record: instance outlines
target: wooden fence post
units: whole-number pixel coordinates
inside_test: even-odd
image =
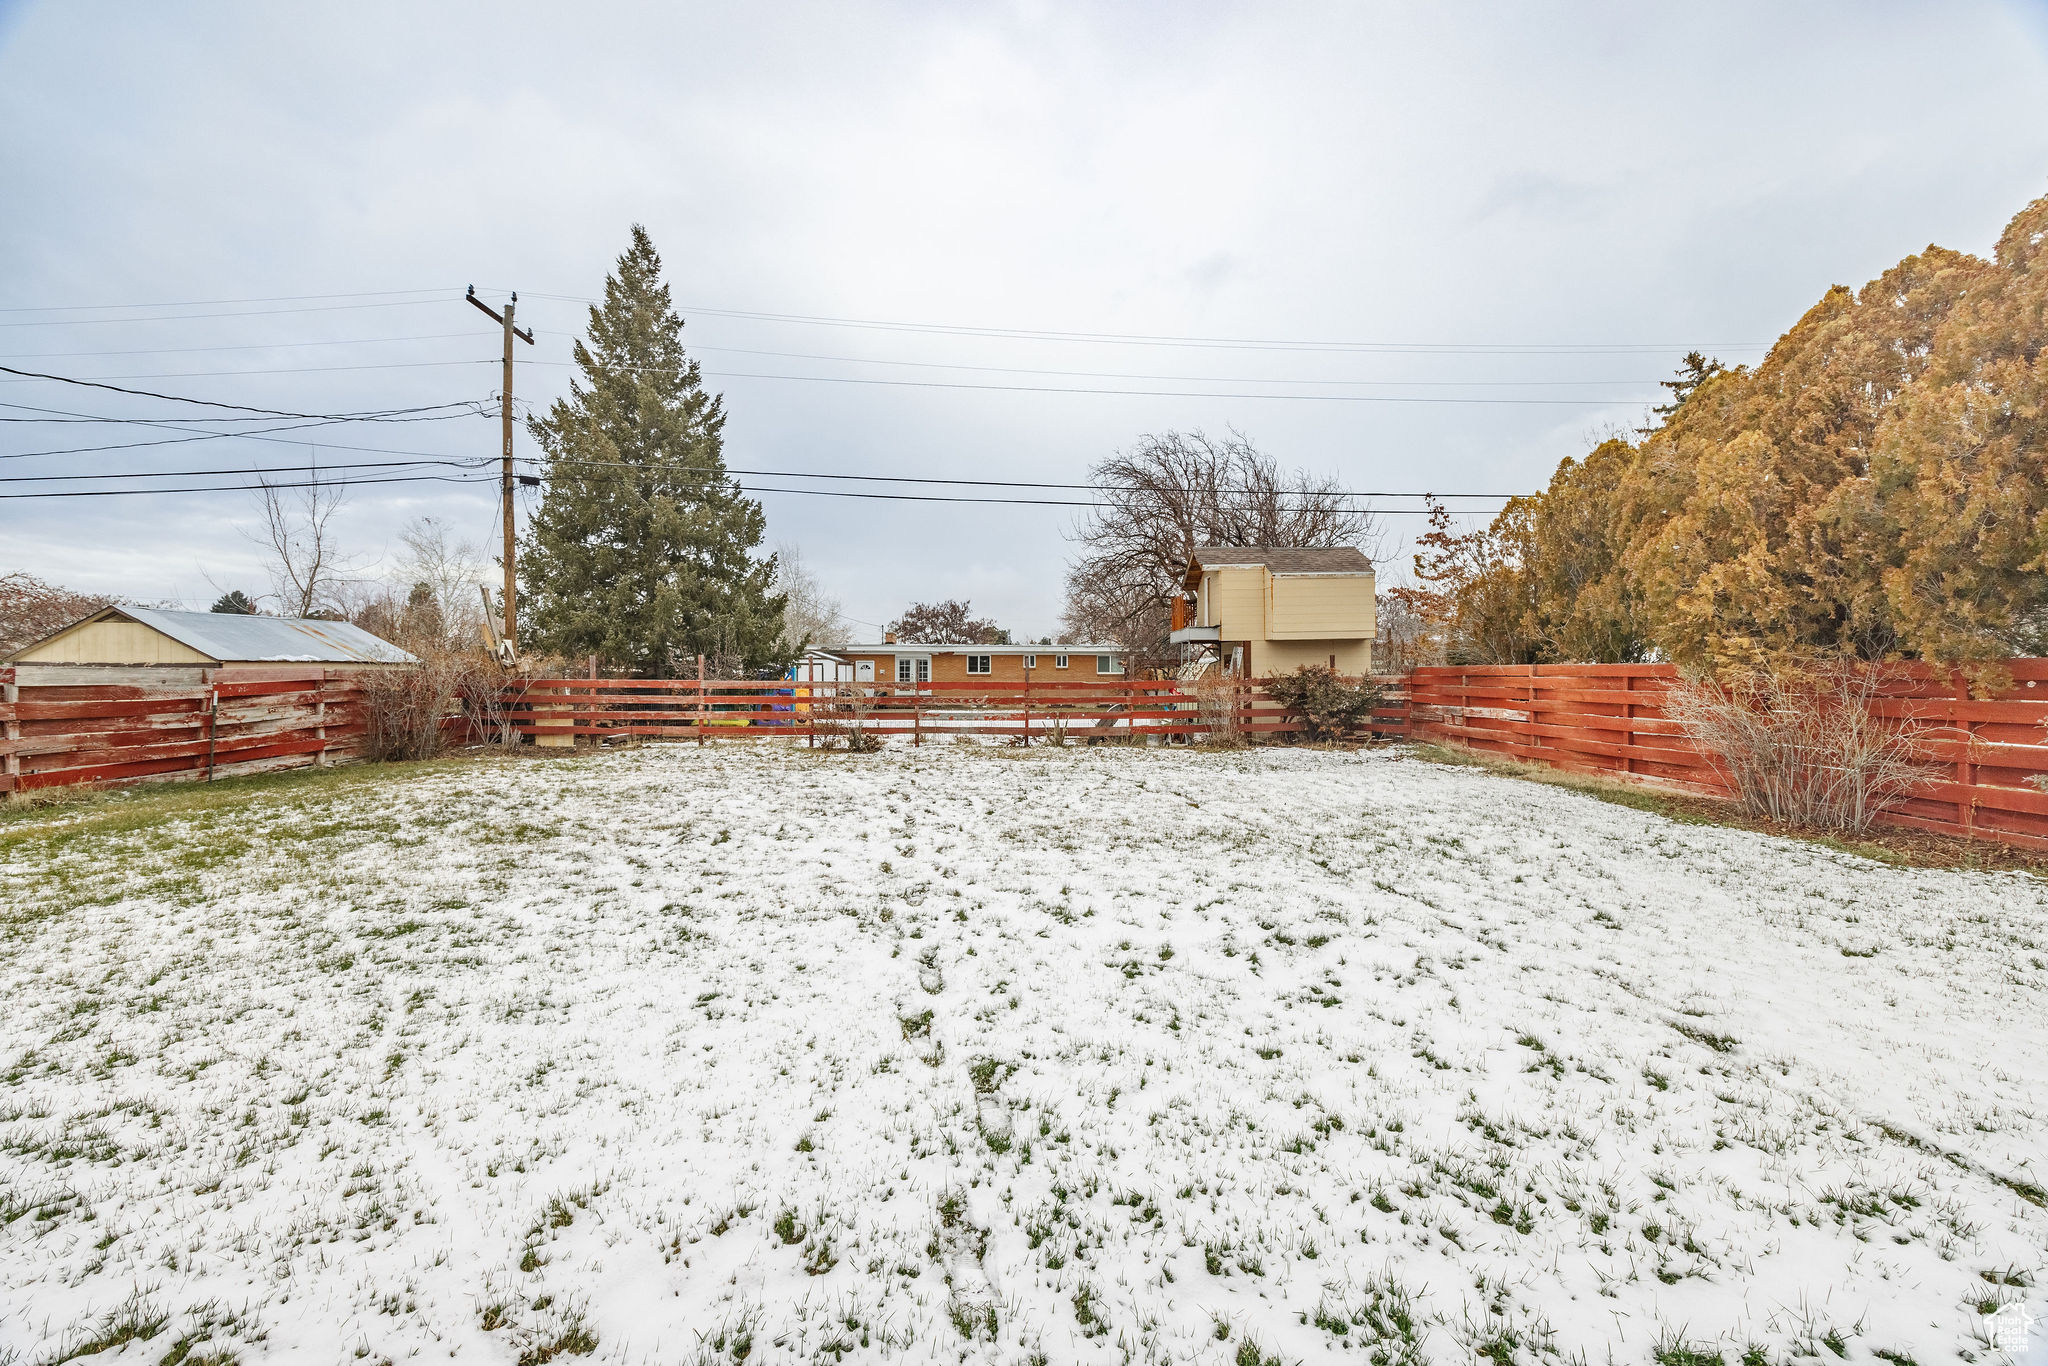
[[[1537,679],[1540,665],[1532,664],[1528,666],[1528,682],[1526,686],[1527,700],[1526,720],[1522,728],[1524,741],[1530,746],[1541,749],[1544,745],[1544,737],[1536,730],[1539,724]]]
[[[316,736],[321,742],[321,747],[315,756],[314,767],[325,767],[327,762],[326,693],[329,671],[322,669],[318,673],[315,708]]]
[[[1030,736],[1031,713],[1030,706],[1031,668],[1025,667],[1024,673],[1023,717],[1022,724],[1022,746],[1028,748]]]
[[[1957,800],[1958,818],[1965,840],[1974,840],[1976,800],[1974,792],[1977,765],[1973,761],[1975,723],[1974,719],[1964,718],[1959,722],[1962,733],[1962,747],[1956,764],[1957,776],[1956,780],[1961,790]],[[1958,702],[1970,702],[1969,688],[1959,670],[1951,674]]]
[[[207,726],[207,740],[206,781],[210,782],[214,780],[219,704],[218,686],[217,678],[209,677],[209,712]]]
[[[705,684],[705,656],[700,652],[697,657],[696,712],[695,720],[696,738],[700,748],[704,742],[704,730],[706,717]]]
[[[0,701],[9,705],[9,714],[0,732],[7,744],[4,760],[0,760],[0,769],[6,776],[5,790],[11,794],[19,788],[21,768],[18,747],[21,736],[21,726],[12,709],[19,703],[19,689],[13,669],[0,668],[0,678],[7,680],[0,684]]]
[[[1636,705],[1632,700],[1623,703],[1625,727],[1623,733],[1623,742],[1628,751],[1623,757],[1622,770],[1624,774],[1634,773],[1635,758],[1632,752],[1636,742],[1636,733],[1633,727],[1633,721],[1636,716]],[[1632,694],[1635,690],[1636,674],[1632,671],[1623,675],[1623,691]]]

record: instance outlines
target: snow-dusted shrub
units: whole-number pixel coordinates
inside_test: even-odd
[[[1204,729],[1207,744],[1224,748],[1240,748],[1246,743],[1240,724],[1239,709],[1242,703],[1242,693],[1234,680],[1205,675],[1195,683],[1196,714]]]
[[[1894,669],[1858,661],[1833,661],[1799,667],[1756,670],[1718,682],[1693,676],[1672,684],[1663,707],[1730,787],[1739,805],[1749,814],[1788,824],[1849,833],[1865,832],[1879,814],[1929,775],[1914,754],[1915,724],[1877,716],[1872,707],[1896,680]]]
[[[1380,700],[1380,688],[1372,682],[1352,683],[1325,665],[1301,665],[1291,674],[1270,674],[1263,680],[1268,693],[1290,714],[1301,718],[1300,736],[1311,741],[1340,738],[1361,725],[1369,725]]]
[[[358,676],[365,726],[363,757],[377,761],[423,759],[437,756],[451,739],[463,737],[466,731],[509,741],[513,734],[505,724],[502,690],[505,682],[497,663],[477,653],[428,649],[417,664],[395,669],[364,671]],[[448,717],[467,716],[469,726],[449,725]]]
[[[813,732],[821,744],[828,748],[843,747],[854,753],[871,753],[883,748],[880,737],[867,728],[874,709],[874,690],[849,683],[833,683],[829,692],[814,688],[810,704]]]

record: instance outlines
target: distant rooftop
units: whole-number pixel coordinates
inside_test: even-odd
[[[415,656],[347,622],[120,606],[102,609],[35,644],[41,645],[93,621],[113,618],[130,620],[147,626],[197,652],[224,663],[404,664],[417,662]]]
[[[1373,573],[1373,562],[1357,547],[1301,548],[1246,546],[1196,546],[1191,552],[1193,560],[1204,568],[1251,566],[1263,566],[1273,573]]]
[[[1121,653],[1121,646],[1092,643],[1020,644],[938,643],[904,640],[851,643],[820,648],[837,653],[920,652],[1008,654],[1061,654]]]

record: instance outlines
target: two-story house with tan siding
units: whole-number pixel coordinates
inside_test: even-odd
[[[1375,576],[1371,560],[1357,548],[1302,549],[1258,547],[1200,546],[1193,549],[1182,582],[1187,596],[1176,601],[1172,642],[1188,647],[1191,655],[1208,653],[1223,673],[1244,678],[1290,672],[1303,663],[1325,665],[1345,675],[1370,674],[1376,629]]]

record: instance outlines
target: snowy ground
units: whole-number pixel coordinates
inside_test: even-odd
[[[105,1342],[109,1361],[602,1361],[1521,1362],[1999,1361],[1991,1327],[2048,1307],[2048,885],[2021,876],[1894,870],[1804,844],[1669,821],[1561,791],[1387,753],[931,748],[853,756],[731,742],[288,786],[151,822],[54,814],[0,830],[0,1361],[39,1362]]]

